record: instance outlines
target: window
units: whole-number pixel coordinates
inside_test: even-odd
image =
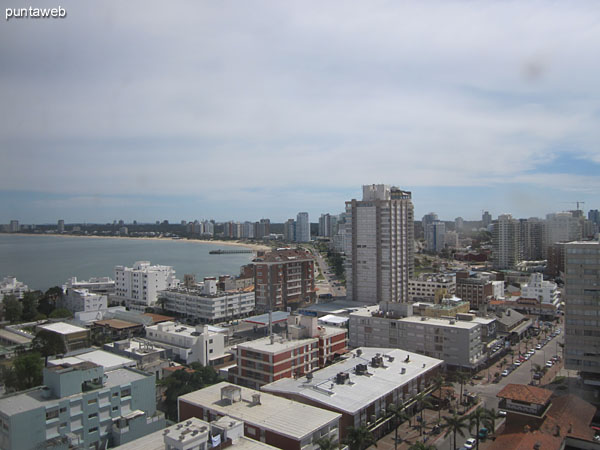
[[[97,403],[97,399],[95,398],[88,400],[88,406],[89,404],[93,404]]]
[[[121,397],[126,397],[131,395],[131,388],[126,388],[121,391]]]
[[[113,392],[112,396],[114,397],[118,397],[119,396],[119,392]]]
[[[118,410],[118,406],[113,406],[112,409],[112,411],[117,411]]]
[[[57,408],[56,410],[48,411],[46,413],[46,420],[51,420],[57,418],[58,418],[59,412]]]
[[[98,427],[92,427],[94,428],[90,428],[88,431],[89,433],[93,433],[98,431]]]
[[[93,413],[88,415],[88,419],[96,418],[98,415],[97,413]]]
[[[61,409],[60,407],[60,413],[65,413],[67,409],[66,407],[62,407]]]

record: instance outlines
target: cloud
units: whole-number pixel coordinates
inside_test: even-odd
[[[419,2],[292,2],[256,1],[243,3],[182,1],[174,5],[157,2],[66,2],[68,18],[61,21],[10,21],[0,28],[0,87],[2,122],[0,126],[0,189],[114,197],[121,195],[194,195],[203,200],[219,198],[232,203],[249,195],[250,202],[280,204],[274,192],[295,192],[296,210],[309,202],[329,207],[322,195],[311,196],[314,190],[358,189],[362,183],[381,182],[417,187],[525,185],[573,188],[597,185],[596,178],[567,173],[562,177],[534,172],[563,153],[577,154],[584,161],[600,161],[598,118],[600,102],[596,76],[600,68],[596,43],[600,41],[599,12],[595,2]]]

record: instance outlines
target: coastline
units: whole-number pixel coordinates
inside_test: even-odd
[[[263,244],[248,243],[236,241],[211,240],[189,239],[174,239],[167,237],[138,237],[116,236],[79,235],[59,234],[50,234],[42,233],[38,234],[28,233],[1,233],[10,236],[32,236],[72,238],[103,239],[139,240],[156,241],[162,241],[181,242],[199,244],[207,244],[227,246],[236,246],[248,248],[257,251],[267,251],[272,248]]]

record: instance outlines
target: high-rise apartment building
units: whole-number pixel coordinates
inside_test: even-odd
[[[255,293],[256,309],[261,312],[279,310],[284,310],[288,307],[295,309],[304,302],[312,301],[315,295],[314,276],[314,260],[311,254],[305,250],[280,249],[257,257],[253,262],[255,278]]]
[[[589,374],[597,380],[600,372],[600,241],[580,241],[565,244],[565,368],[580,371],[583,379],[590,378]]]
[[[288,219],[284,224],[284,240],[290,242],[291,242],[295,241],[296,223],[293,219]]]
[[[426,245],[427,251],[437,253],[443,250],[445,245],[445,223],[440,221],[435,221],[428,224],[425,230]]]
[[[579,219],[574,216],[572,212],[562,212],[558,213],[547,214],[546,219],[544,250],[544,256],[546,256],[548,247],[558,242],[569,242],[581,239],[581,227]]]
[[[301,212],[297,214],[296,225],[296,242],[310,242],[310,227],[309,216],[307,212]]]
[[[326,213],[327,214],[322,214],[319,219],[318,235],[324,237],[331,237],[332,233],[332,228],[331,223],[332,217],[330,214]]]
[[[593,210],[590,210],[588,213],[588,220],[589,220],[597,225],[600,225],[600,211],[597,209]]]
[[[130,309],[144,312],[147,307],[151,307],[156,304],[158,297],[158,292],[164,290],[177,287],[179,284],[179,280],[175,278],[175,272],[172,266],[168,266],[156,265],[152,266],[149,261],[137,261],[132,268],[121,266],[115,266],[115,294],[118,299],[123,300]]]
[[[513,219],[510,214],[504,214],[499,216],[497,221],[494,222],[494,226],[492,234],[493,254],[493,267],[497,269],[513,269],[521,260],[521,247],[520,224],[518,220]]]
[[[528,219],[520,219],[520,227],[522,254],[522,260],[527,261],[538,261],[543,259],[544,236],[545,230],[545,223],[541,220],[537,218],[530,218]]]
[[[492,218],[491,214],[487,211],[485,211],[482,215],[482,225],[485,229],[486,228],[492,223]]]
[[[427,227],[428,225],[437,221],[438,221],[438,216],[435,212],[431,212],[425,215],[424,215],[421,222],[424,230],[426,233]]]
[[[18,232],[20,231],[20,227],[19,222],[18,220],[11,220],[9,226],[9,231],[12,233]]]
[[[409,298],[408,292],[409,278],[413,276],[414,215],[410,192],[386,185],[364,185],[363,190],[363,197],[361,201],[354,199],[346,203],[346,233],[352,237],[347,240],[345,263],[347,292],[348,299],[368,303],[391,302],[407,302]]]
[[[266,219],[262,218],[259,222],[255,222],[254,227],[254,238],[259,239],[261,239],[270,234],[270,219]]]
[[[64,233],[65,229],[65,225],[64,220],[60,219],[62,220],[58,220],[57,227],[57,232],[60,233]]]

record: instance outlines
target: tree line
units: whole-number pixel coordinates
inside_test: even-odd
[[[63,293],[62,288],[55,286],[44,292],[38,290],[26,292],[20,300],[14,295],[9,294],[4,296],[1,310],[3,319],[12,323],[25,322],[50,318],[65,318],[72,317],[71,312],[63,308],[57,308],[57,302],[61,297]]]

